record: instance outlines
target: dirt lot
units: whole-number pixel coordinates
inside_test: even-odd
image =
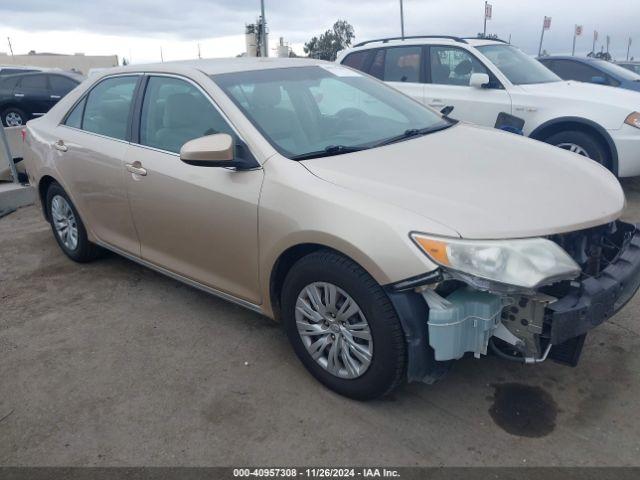
[[[550,363],[528,368],[490,358],[482,360],[466,359],[458,363],[446,380],[434,386],[411,384],[385,400],[359,404],[332,394],[310,377],[296,359],[279,327],[269,320],[181,284],[113,255],[90,265],[77,265],[62,255],[37,207],[30,207],[0,219],[0,465],[62,465],[66,466],[355,464],[430,465],[640,465],[640,354],[639,295],[624,311],[589,336],[581,365],[574,369]],[[624,183],[629,202],[626,218],[640,222],[640,179]]]

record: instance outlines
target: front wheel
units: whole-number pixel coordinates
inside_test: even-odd
[[[545,139],[545,142],[571,152],[591,159],[599,163],[609,169],[611,169],[611,163],[610,154],[607,147],[603,144],[601,140],[587,133],[580,131],[563,131],[552,135]]]
[[[385,292],[367,272],[348,258],[329,250],[322,250],[311,254],[298,261],[289,272],[284,284],[282,294],[283,319],[287,334],[297,355],[311,374],[327,387],[342,395],[359,400],[369,400],[389,393],[404,381],[406,374],[406,347],[403,331],[396,313]]]

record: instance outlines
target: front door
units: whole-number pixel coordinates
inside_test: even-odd
[[[429,83],[425,84],[425,95],[427,104],[437,110],[450,106],[455,107],[450,117],[483,126],[494,127],[498,116],[502,112],[512,114],[512,104],[510,96],[507,91],[495,82],[488,88],[476,88],[469,85],[471,74],[476,73],[486,73],[492,77],[489,70],[476,58],[469,51],[453,46],[431,46],[427,66]]]
[[[14,89],[14,98],[16,107],[25,112],[29,118],[44,115],[50,108],[50,93],[46,74],[37,74],[30,74],[23,76]]]
[[[126,181],[133,218],[140,240],[142,258],[158,266],[210,287],[254,303],[261,302],[258,284],[258,203],[263,177],[263,170],[244,171],[188,165],[180,160],[179,151],[183,144],[192,139],[216,133],[227,133],[239,138],[207,96],[199,87],[185,79],[159,75],[149,77],[142,105],[138,143],[130,146],[126,153]]]
[[[124,180],[124,156],[128,146],[127,136],[132,102],[139,75],[109,77],[96,85],[76,106],[66,118],[64,124],[56,127],[53,148],[57,156],[56,165],[66,183],[67,190],[87,226],[99,240],[131,254],[139,255],[139,244],[132,220]]]

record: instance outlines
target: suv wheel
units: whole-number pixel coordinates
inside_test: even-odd
[[[5,127],[15,127],[25,125],[27,118],[25,113],[19,109],[15,108],[9,108],[2,113],[2,122]]]
[[[563,131],[552,135],[544,140],[545,142],[566,150],[573,152],[591,159],[610,169],[610,155],[607,148],[603,145],[601,141],[588,134],[581,131]]]
[[[288,336],[298,357],[313,376],[326,386],[340,394],[354,399],[367,400],[387,394],[403,382],[406,368],[406,347],[403,331],[392,304],[383,290],[367,272],[348,258],[328,250],[322,250],[304,257],[295,264],[286,277],[282,293],[283,321]]]
[[[88,240],[86,230],[82,221],[75,207],[62,187],[56,183],[52,183],[47,191],[46,198],[46,205],[48,217],[50,221],[54,236],[59,246],[68,257],[77,262],[87,262],[99,257],[103,253],[102,249]]]

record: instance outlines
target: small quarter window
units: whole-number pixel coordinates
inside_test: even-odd
[[[65,124],[70,127],[81,129],[82,127],[82,117],[86,100],[85,96],[75,107],[67,117]]]
[[[366,51],[361,51],[350,54],[343,60],[342,64],[361,71],[365,71],[367,61],[371,52],[370,49]]]

